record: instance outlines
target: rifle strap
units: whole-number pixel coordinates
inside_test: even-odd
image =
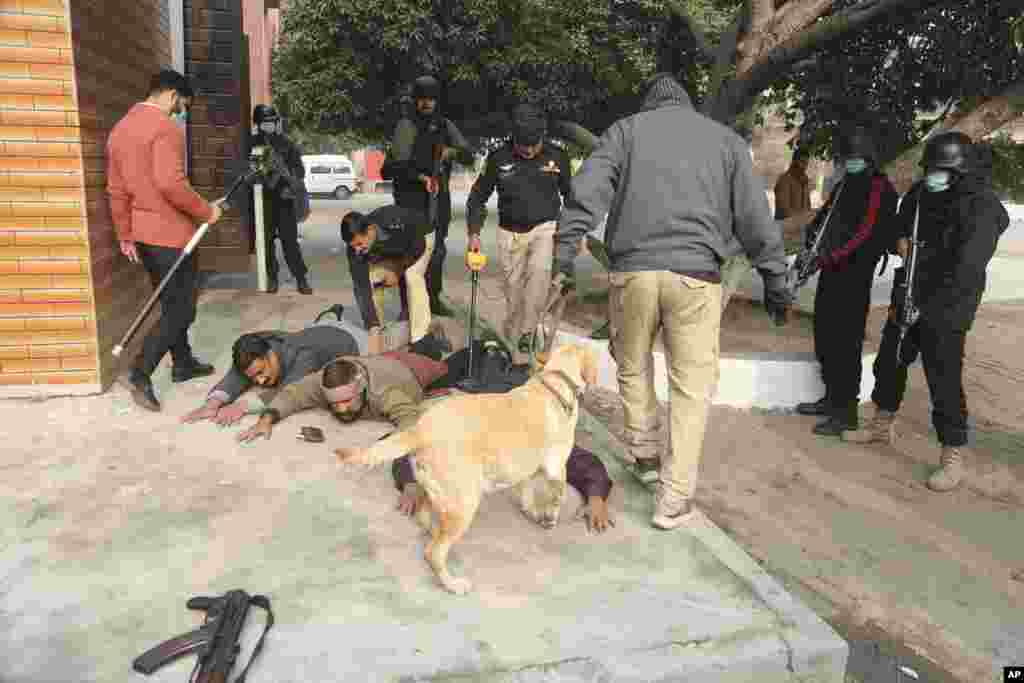
[[[259,653],[261,652],[266,634],[274,624],[274,618],[269,599],[265,596],[261,595],[250,596],[250,604],[262,608],[267,612],[268,616],[264,629],[251,655],[249,660],[239,676],[236,678],[234,683],[244,683],[250,666]]]

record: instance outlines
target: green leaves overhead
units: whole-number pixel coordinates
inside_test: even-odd
[[[1019,30],[1019,0],[958,0],[922,11],[898,13],[891,21],[882,22],[831,43],[797,66],[778,86],[772,98],[784,108],[792,125],[802,120],[802,137],[823,155],[829,154],[832,132],[842,123],[861,122],[874,126],[890,159],[921,140],[933,127],[945,125],[958,111],[970,110],[980,102],[994,96],[1024,76],[1024,55],[1013,48],[1015,32]],[[843,0],[842,5],[856,4],[855,0]]]
[[[607,0],[598,3],[573,0],[390,0],[370,3],[349,0],[292,0],[284,14],[281,44],[274,59],[274,90],[295,124],[304,128],[353,129],[371,137],[386,138],[399,115],[404,88],[417,76],[430,72],[444,83],[443,107],[446,115],[461,124],[469,124],[525,101],[543,106],[553,117],[570,118],[597,132],[638,106],[638,86],[654,71],[666,67],[699,88],[703,66],[697,37],[690,25],[671,19],[670,4],[683,4],[700,23],[702,39],[715,39],[740,0]]]

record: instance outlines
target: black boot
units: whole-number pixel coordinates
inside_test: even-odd
[[[830,399],[826,396],[814,402],[799,403],[796,407],[796,412],[802,415],[817,416],[830,415]]]
[[[146,410],[153,412],[161,412],[161,406],[155,395],[150,378],[138,370],[132,370],[129,379],[130,389],[132,397],[135,403]]]
[[[432,315],[444,317],[454,317],[454,311],[441,301],[440,295],[430,298],[430,308]]]
[[[215,371],[214,365],[204,363],[194,357],[180,366],[175,364],[172,369],[172,381],[176,383],[184,382],[196,378],[212,375]]]
[[[827,419],[821,422],[812,429],[814,434],[825,436],[840,436],[845,431],[856,431],[859,427],[858,403],[854,402],[846,402],[842,405],[833,407]]]

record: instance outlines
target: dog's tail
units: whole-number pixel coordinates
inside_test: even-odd
[[[418,431],[414,428],[395,432],[380,440],[360,453],[358,459],[362,465],[372,468],[398,459],[419,449],[422,445]]]

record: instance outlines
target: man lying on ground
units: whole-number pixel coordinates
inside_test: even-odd
[[[443,394],[435,399],[428,399],[423,390],[447,374],[447,365],[417,353],[396,351],[368,356],[340,355],[322,369],[282,389],[261,414],[258,423],[238,435],[238,441],[247,442],[260,437],[269,438],[276,423],[300,411],[318,407],[327,410],[342,423],[351,423],[360,418],[387,420],[401,430],[414,423],[432,400],[443,400]],[[602,532],[614,523],[608,512],[607,499],[613,485],[604,466],[595,455],[575,447],[567,465],[568,481],[583,497],[585,505],[581,510],[592,530]],[[393,471],[400,494],[398,507],[404,514],[413,515],[423,494],[413,476],[409,455],[397,460]]]
[[[360,346],[348,322],[317,324],[297,332],[263,331],[244,334],[235,341],[232,351],[232,367],[220,382],[210,391],[204,404],[183,416],[182,421],[190,423],[208,419],[220,425],[234,424],[250,411],[250,407],[245,400],[239,400],[246,391],[254,385],[266,389],[259,397],[264,404],[269,404],[282,388],[299,381],[311,372],[315,372],[340,354],[360,354]]]

